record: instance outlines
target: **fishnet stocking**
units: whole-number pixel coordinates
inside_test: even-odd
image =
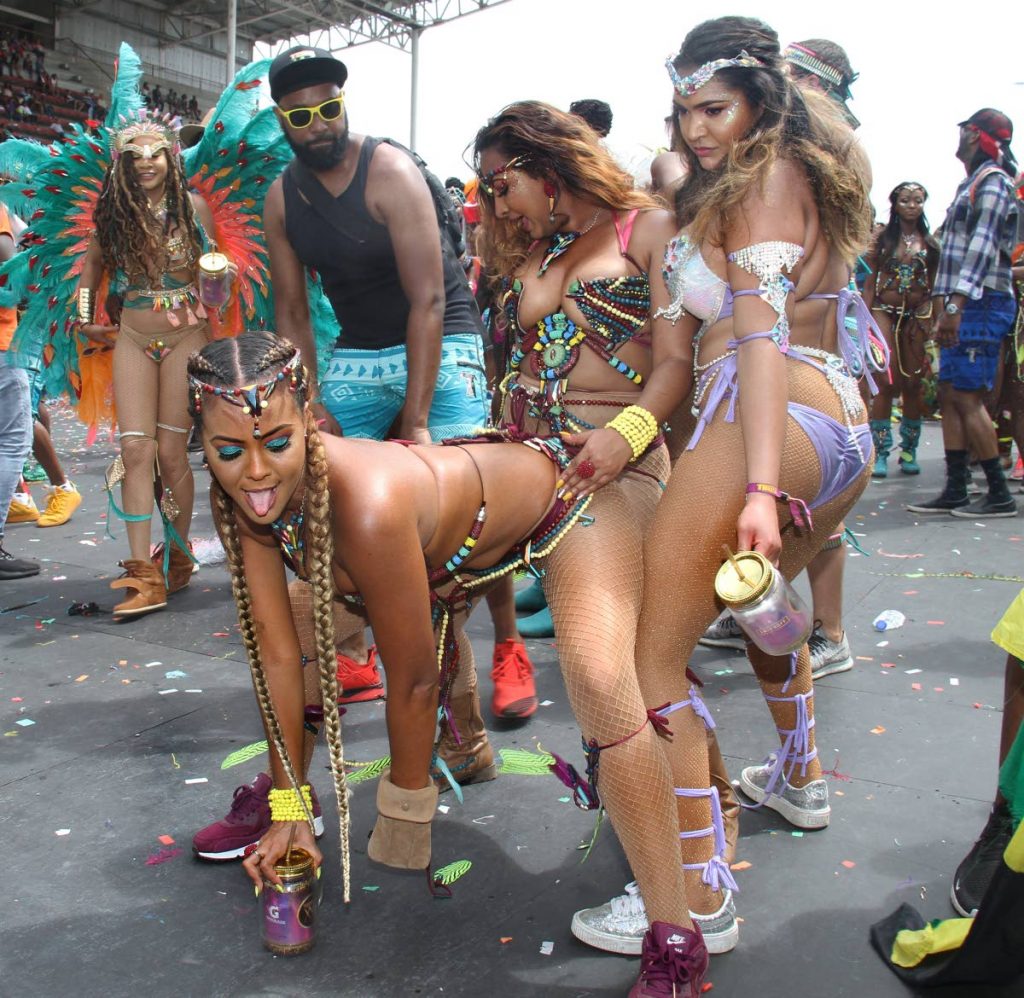
[[[157,428],[159,423],[186,429],[191,425],[187,401],[188,386],[186,368],[189,355],[207,343],[205,322],[187,332],[159,364],[146,354],[137,340],[141,336],[122,319],[122,335],[118,335],[113,358],[113,382],[125,475],[122,485],[122,508],[126,514],[146,516],[154,511],[153,477],[158,455],[165,487],[171,487],[180,512],[173,526],[186,541],[194,504],[194,484],[187,456],[187,434]],[[150,558],[151,520],[125,523],[132,559],[143,560]],[[123,435],[141,433],[145,436]]]
[[[157,398],[158,424],[156,433],[158,465],[165,490],[170,489],[180,514],[173,520],[174,527],[182,541],[187,541],[194,507],[194,480],[187,454],[188,430],[192,423],[188,410],[187,364],[190,354],[202,348],[207,342],[207,327],[205,322],[196,326],[181,339],[156,367],[159,380],[159,394]]]
[[[736,421],[728,424],[720,415],[706,428],[697,449],[684,452],[676,464],[644,545],[645,599],[639,625],[637,659],[642,691],[647,704],[687,699],[690,685],[684,670],[700,637],[719,612],[712,583],[722,560],[721,544],[736,545],[736,521],[743,507],[746,482],[742,431],[738,413]],[[837,498],[813,511],[814,532],[795,535],[785,506],[779,505],[784,541],[780,567],[789,579],[805,567],[860,495],[870,475],[870,454],[861,477]],[[669,716],[674,738],[664,745],[676,787],[697,789],[709,786],[707,739],[703,722],[688,708]],[[810,441],[793,420],[788,420],[779,487],[810,502],[819,490],[820,466]],[[823,376],[801,362],[787,364],[789,397],[842,421],[839,401]],[[778,696],[789,673],[789,657],[773,658],[756,651],[749,656],[765,693]],[[702,914],[716,909],[722,903],[700,880],[700,871],[686,871],[686,887],[691,909]],[[678,801],[679,826],[687,830],[711,825],[711,806],[705,798]],[[709,836],[680,842],[684,863],[706,863],[712,854],[713,839]],[[790,696],[811,690],[809,658],[805,647],[799,655],[797,673],[784,695]],[[794,727],[795,704],[773,703],[769,705],[776,727]],[[818,763],[811,763],[799,784],[820,775]]]
[[[156,458],[157,408],[159,373],[157,365],[127,336],[118,336],[112,363],[115,402],[121,436],[120,445],[125,474],[121,488],[121,506],[126,514],[144,516],[152,514],[154,506],[153,478]],[[151,520],[125,522],[131,557],[136,560],[148,560],[150,551]]]
[[[576,526],[546,560],[544,586],[554,623],[560,664],[571,704],[584,737],[605,745],[641,729],[633,738],[600,754],[599,791],[640,886],[650,918],[687,926],[689,922],[677,845],[678,821],[671,793],[671,777],[660,739],[645,721],[647,705],[659,705],[643,699],[637,679],[634,655],[637,622],[643,595],[642,547],[644,535],[662,491],[653,479],[627,472],[597,493],[588,511],[595,521],[591,526]],[[641,469],[664,481],[668,472],[667,453],[661,448],[642,462]]]

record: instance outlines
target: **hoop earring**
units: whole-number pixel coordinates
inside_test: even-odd
[[[549,222],[553,223],[555,220],[554,208],[555,208],[557,189],[552,181],[546,180],[543,187],[544,192],[548,199],[549,215]]]

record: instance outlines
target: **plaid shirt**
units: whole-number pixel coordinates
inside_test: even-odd
[[[985,289],[1012,294],[1011,255],[1017,241],[1018,203],[1009,177],[989,160],[982,164],[961,183],[948,210],[943,228],[940,262],[933,291],[934,295],[962,294],[971,299],[980,299]],[[986,175],[978,182],[978,176],[983,170]]]

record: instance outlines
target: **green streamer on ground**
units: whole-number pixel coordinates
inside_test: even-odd
[[[227,756],[220,765],[221,770],[225,770],[244,763],[266,752],[268,748],[266,740],[250,744],[234,751]]]

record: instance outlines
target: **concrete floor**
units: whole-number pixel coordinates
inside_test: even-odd
[[[301,958],[275,958],[262,949],[253,891],[236,864],[206,865],[191,858],[191,833],[226,811],[234,788],[257,774],[261,758],[223,770],[228,754],[262,738],[224,566],[206,566],[168,610],[128,624],[66,614],[72,602],[94,600],[108,610],[116,600],[107,585],[126,543],[106,537],[101,472],[113,455],[110,444],[84,449],[82,432],[68,412],[56,412],[55,434],[86,500],[71,522],[60,528],[9,527],[7,549],[43,560],[39,577],[0,585],[0,829],[9,875],[0,939],[0,993],[4,996],[353,996],[622,996],[635,978],[637,962],[587,949],[568,933],[572,911],[616,895],[631,876],[608,824],[585,865],[577,847],[592,834],[592,818],[560,800],[564,790],[554,777],[503,775],[497,782],[473,787],[434,822],[435,864],[471,860],[450,901],[431,900],[421,878],[368,865],[364,845],[374,817],[374,782],[356,784],[353,802],[353,902],[341,908],[335,818],[322,749],[311,773],[325,800],[325,892],[317,948]],[[894,997],[909,993],[868,947],[868,926],[908,900],[928,918],[949,917],[950,875],[981,829],[994,791],[1004,655],[988,642],[988,634],[1023,582],[1024,520],[916,519],[902,504],[936,492],[942,475],[939,429],[925,431],[921,478],[894,477],[870,485],[851,522],[870,556],[849,559],[846,623],[857,661],[855,670],[817,684],[818,743],[833,790],[831,829],[799,836],[771,811],[745,814],[739,851],[741,943],[732,954],[714,958],[709,976],[717,995]],[[763,757],[773,741],[767,711],[744,656],[701,649],[694,656],[732,770]],[[550,642],[531,642],[542,706],[524,726],[488,722],[496,749],[554,750],[577,762],[578,738]],[[344,730],[347,758],[365,762],[386,754],[380,703],[351,707]],[[490,661],[489,620],[480,613],[471,626],[479,662]],[[906,613],[906,626],[883,636],[870,623],[886,607]],[[201,503],[194,536],[212,538],[210,516]],[[1021,994],[977,989],[962,994]]]

